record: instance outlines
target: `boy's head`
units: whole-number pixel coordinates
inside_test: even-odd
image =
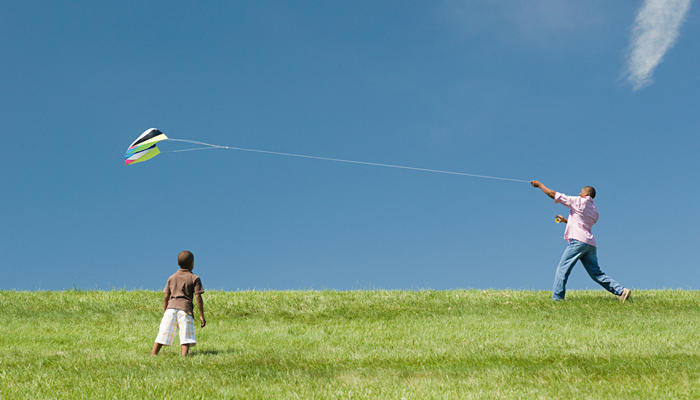
[[[185,269],[192,270],[194,265],[194,257],[192,253],[192,252],[185,250],[186,251],[181,251],[178,255],[178,264],[180,268]]]
[[[590,196],[591,198],[595,198],[596,194],[595,188],[591,186],[584,186],[582,189],[580,194],[578,195],[582,197]]]

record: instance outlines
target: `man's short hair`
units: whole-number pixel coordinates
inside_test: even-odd
[[[583,190],[587,192],[592,198],[595,198],[596,194],[596,191],[594,187],[590,186],[584,186]]]
[[[181,251],[178,255],[178,264],[181,268],[188,269],[192,269],[194,260],[194,257],[192,252],[185,250],[186,251]]]

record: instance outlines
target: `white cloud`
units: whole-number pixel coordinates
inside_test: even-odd
[[[590,40],[592,35],[605,36],[614,19],[609,10],[609,0],[588,0],[584,1],[574,0],[454,0],[442,0],[438,9],[439,16],[450,22],[457,32],[467,37],[486,37],[492,42],[497,40],[512,41],[543,49],[569,47],[574,40],[579,46],[582,41]]]
[[[630,50],[627,61],[626,77],[636,91],[652,83],[652,75],[654,70],[662,60],[665,54],[675,43],[679,34],[679,29],[684,21],[692,0],[645,0],[636,17],[630,44]]]

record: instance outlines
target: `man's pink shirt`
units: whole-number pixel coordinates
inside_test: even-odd
[[[574,239],[586,243],[596,247],[596,242],[591,231],[592,227],[598,220],[599,214],[595,205],[592,197],[568,196],[556,191],[554,199],[555,203],[559,203],[567,206],[570,210],[564,236],[565,240]]]

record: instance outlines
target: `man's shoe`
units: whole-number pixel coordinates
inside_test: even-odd
[[[622,293],[619,297],[620,302],[624,302],[630,297],[631,291],[630,289],[624,288]]]

